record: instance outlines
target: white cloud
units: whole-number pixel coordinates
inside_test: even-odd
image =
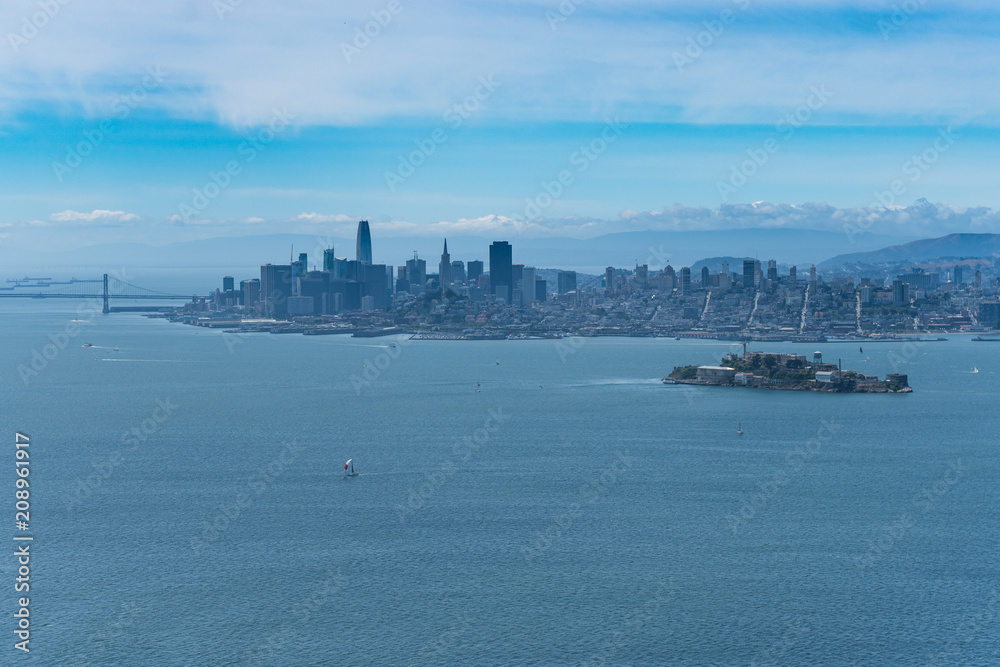
[[[303,212],[298,215],[295,219],[303,222],[320,223],[343,223],[356,221],[354,217],[343,214],[322,214],[314,212],[307,213]]]
[[[103,210],[99,209],[88,213],[68,210],[50,215],[49,220],[54,223],[77,224],[83,224],[92,223],[113,226],[136,221],[140,219],[137,215],[118,210]]]
[[[161,66],[169,75],[163,87],[142,104],[182,116],[215,119],[238,126],[266,122],[275,109],[287,106],[301,124],[361,124],[402,117],[439,116],[445,108],[473,93],[480,76],[493,74],[503,85],[487,104],[492,117],[538,120],[602,120],[614,112],[633,120],[709,122],[772,122],[802,103],[810,85],[826,84],[835,96],[824,110],[824,122],[869,122],[887,119],[926,122],[979,120],[991,124],[1000,110],[1000,90],[984,85],[1000,67],[995,14],[970,1],[952,2],[943,10],[919,10],[885,40],[876,23],[892,15],[893,5],[865,0],[755,0],[681,72],[673,60],[729,3],[588,0],[553,29],[546,16],[561,5],[550,0],[467,3],[452,0],[428,3],[399,0],[403,10],[348,62],[341,49],[387,4],[383,0],[349,3],[303,0],[292,3],[243,2],[220,20],[213,3],[184,0],[124,4],[110,0],[66,4],[22,49],[0,48],[0,111],[14,112],[32,104],[76,106],[93,116],[107,113],[116,93],[140,84],[146,66]],[[9,0],[0,7],[0,25],[16,27],[38,10],[36,0]]]

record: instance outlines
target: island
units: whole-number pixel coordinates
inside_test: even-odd
[[[840,364],[823,363],[821,352],[815,352],[810,363],[804,355],[754,352],[744,352],[742,356],[730,352],[717,366],[678,366],[662,381],[667,384],[682,384],[707,386],[743,387],[795,391],[813,391],[833,393],[912,393],[906,374],[888,374],[884,381],[875,376],[842,369]]]

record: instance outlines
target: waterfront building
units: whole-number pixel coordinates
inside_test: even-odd
[[[260,298],[260,279],[250,279],[241,282],[241,292],[243,296],[242,302],[245,308],[252,309],[258,306]]]
[[[292,294],[292,265],[278,265],[266,264],[261,266],[260,293],[263,314],[272,317],[288,315],[287,300]]]

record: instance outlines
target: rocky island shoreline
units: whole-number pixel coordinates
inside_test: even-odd
[[[850,370],[843,370],[840,364],[823,363],[821,352],[815,352],[811,363],[805,355],[745,352],[742,356],[731,353],[722,360],[719,366],[677,366],[662,382],[669,384],[683,384],[706,386],[744,387],[791,391],[813,391],[833,393],[912,393],[906,374],[888,374],[884,380]]]

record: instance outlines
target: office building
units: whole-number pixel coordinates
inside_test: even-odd
[[[464,262],[460,261],[452,261],[451,266],[452,276],[451,276],[453,284],[457,286],[464,285],[466,282],[466,275]]]
[[[565,294],[576,291],[577,287],[577,275],[575,271],[559,271],[557,275],[557,290],[559,294]]]
[[[768,260],[767,273],[767,279],[773,281],[777,281],[778,277],[778,272],[776,264],[776,260]]]
[[[535,282],[537,278],[535,267],[526,267],[521,269],[522,277],[520,282],[521,296],[521,305],[527,306],[535,297]]]
[[[897,306],[908,305],[910,301],[910,285],[898,279],[897,279],[892,282],[893,300],[893,304]]]
[[[514,287],[512,271],[512,248],[508,241],[498,241],[491,244],[490,249],[490,275],[491,293],[504,299],[505,303],[510,304]]]
[[[547,298],[547,281],[541,278],[536,278],[535,285],[535,300],[541,302],[545,302]]]
[[[678,287],[680,295],[687,296],[691,294],[691,272],[689,267],[682,267],[679,276],[679,287]]]
[[[480,278],[484,273],[484,263],[479,260],[468,261],[467,268],[467,280],[470,285],[478,285]]]
[[[607,267],[605,274],[605,287],[607,292],[615,292],[615,284],[614,280],[615,276],[615,271],[614,267]]]
[[[452,266],[447,247],[447,241],[445,238],[443,250],[439,264],[439,280],[440,286],[443,292],[450,290],[453,282],[452,275]]]
[[[367,220],[361,220],[358,226],[356,248],[356,261],[365,264],[371,264],[373,261],[372,246],[372,242],[369,224]]]
[[[953,281],[956,285],[963,284],[963,266],[958,265],[953,268]]]
[[[709,287],[709,281],[710,275],[707,266],[703,266],[701,273],[701,284],[703,289]]]
[[[333,272],[336,260],[334,248],[331,247],[323,251],[323,270]]]
[[[263,314],[270,317],[284,316],[288,314],[287,304],[288,298],[292,296],[292,265],[277,265],[267,264],[261,266],[260,291],[260,296]]]
[[[750,290],[755,288],[755,271],[754,267],[755,263],[754,260],[743,260],[743,285],[745,290]]]
[[[245,308],[250,309],[256,308],[259,305],[261,285],[259,278],[241,281],[242,302]]]

